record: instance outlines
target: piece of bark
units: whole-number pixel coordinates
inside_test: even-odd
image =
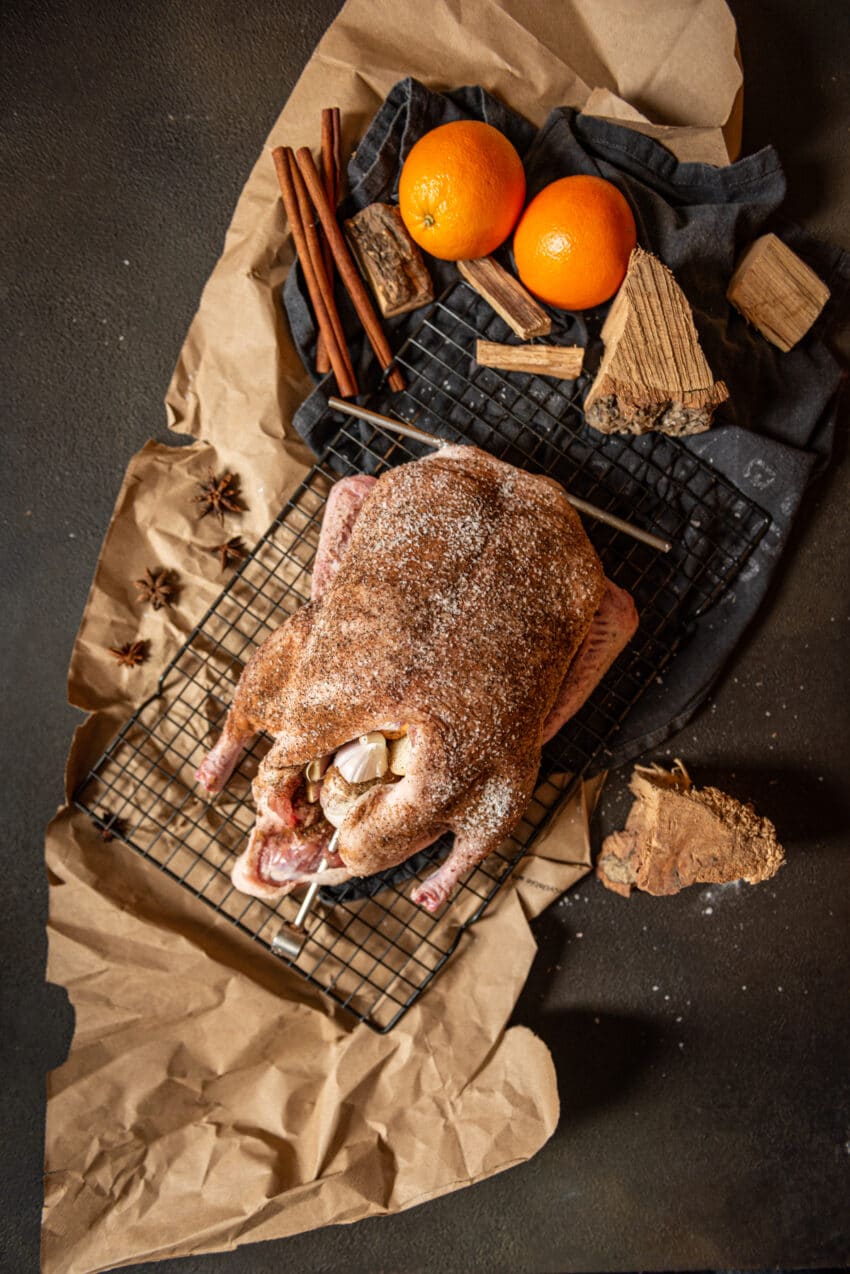
[[[726,298],[766,339],[785,353],[793,348],[811,327],[829,298],[831,292],[818,276],[778,236],[769,233],[754,241],[740,259],[727,289]]]
[[[580,346],[558,346],[535,344],[517,346],[482,340],[478,340],[476,346],[476,360],[479,365],[506,371],[528,372],[572,381],[581,374],[584,351]]]
[[[599,370],[583,404],[588,423],[603,433],[641,434],[653,430],[677,436],[697,433],[709,429],[715,408],[729,396],[724,382],[715,380],[699,342],[690,307],[671,271],[657,257],[637,247],[631,254],[626,277],[612,304],[602,330],[605,349]]]
[[[753,884],[771,878],[784,863],[784,854],[771,821],[756,814],[751,804],[743,804],[716,788],[695,789],[682,763],[677,760],[669,772],[658,766],[635,766],[629,787],[636,798],[628,816],[624,830],[609,835],[603,843],[595,871],[606,887],[628,898],[633,888],[655,895],[670,895],[694,883],[725,883],[741,879]]]
[[[408,233],[397,207],[382,203],[372,203],[345,222],[346,237],[363,274],[373,291],[383,316],[390,317],[416,309],[434,300],[433,284],[420,251]]]
[[[456,264],[461,277],[490,304],[493,309],[521,339],[530,341],[531,337],[549,335],[552,324],[550,316],[519,282],[491,257],[470,260],[459,260]]]

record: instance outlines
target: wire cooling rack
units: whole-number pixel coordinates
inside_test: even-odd
[[[198,792],[193,772],[218,735],[245,662],[257,645],[309,599],[310,578],[327,492],[340,475],[375,472],[422,455],[423,448],[372,425],[332,416],[317,390],[303,409],[326,444],[319,461],[165,670],[155,693],[131,717],[75,792],[75,801],[98,825],[137,852],[372,1028],[388,1032],[424,991],[579,778],[605,766],[608,747],[633,706],[669,661],[695,619],[713,605],[739,572],[768,526],[768,516],[676,440],[656,433],[637,438],[599,435],[583,422],[581,384],[477,367],[471,357],[476,338],[511,339],[506,326],[466,284],[457,284],[419,320],[397,357],[409,384],[402,395],[378,390],[370,405],[445,437],[474,442],[507,461],[557,478],[571,492],[673,542],[666,556],[599,523],[586,524],[609,577],[633,594],[641,620],[637,635],[578,714],[545,748],[539,787],[522,821],[508,840],[463,880],[453,898],[433,917],[409,902],[410,876],[424,874],[447,851],[447,838],[395,871],[322,891],[300,954],[288,957],[274,940],[297,910],[297,899],[286,898],[273,906],[235,891],[228,873],[255,820],[250,784],[270,739],[255,741],[222,794],[212,801]]]

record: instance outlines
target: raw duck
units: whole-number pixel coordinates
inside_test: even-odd
[[[392,868],[449,831],[455,842],[447,858],[411,895],[426,910],[437,911],[462,876],[502,843],[520,819],[535,787],[543,744],[579,708],[636,629],[637,617],[631,597],[606,579],[603,568],[562,488],[552,479],[525,473],[471,446],[448,446],[423,459],[390,469],[377,480],[360,475],[337,482],[329,498],[314,567],[311,600],[259,646],[243,671],[221,736],[196,773],[209,792],[222,790],[244,749],[261,730],[275,737],[253,784],[258,816],[248,846],[232,870],[236,887],[271,902],[314,877],[330,884]],[[367,781],[350,783],[334,764],[339,749],[369,735]],[[391,741],[386,755],[405,758],[394,769],[385,765],[380,735]],[[332,854],[328,851],[335,824],[340,831]]]

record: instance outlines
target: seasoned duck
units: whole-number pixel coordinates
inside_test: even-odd
[[[272,901],[303,880],[331,883],[390,869],[450,830],[456,839],[444,864],[413,890],[413,900],[432,912],[445,901],[458,879],[499,845],[522,817],[535,785],[543,744],[580,706],[633,633],[638,620],[630,596],[610,583],[561,487],[551,479],[527,474],[470,446],[452,446],[373,478],[359,476],[338,482],[330,495],[316,559],[311,600],[266,640],[245,666],[221,737],[196,773],[209,792],[221,791],[243,750],[260,730],[275,737],[253,783],[258,817],[247,848],[232,871],[238,888]]]

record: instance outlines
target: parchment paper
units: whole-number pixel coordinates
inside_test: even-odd
[[[554,1069],[546,1047],[524,1028],[505,1029],[535,952],[528,921],[589,869],[586,810],[574,803],[551,828],[416,1007],[384,1038],[359,1025],[119,842],[104,843],[86,817],[65,807],[48,829],[46,853],[50,885],[49,978],[66,986],[77,1013],[69,1060],[49,1077],[43,1270],[92,1272],[159,1257],[220,1249],[410,1206],[523,1162],[551,1136],[559,1115]],[[198,441],[180,450],[150,443],[129,463],[84,613],[69,672],[70,701],[93,714],[76,733],[66,769],[69,793],[129,711],[152,691],[161,669],[227,580],[210,548],[237,533],[249,544],[261,534],[302,476],[309,457],[288,422],[310,384],[286,333],[277,294],[292,258],[267,147],[317,143],[320,107],[339,104],[349,150],[392,83],[409,74],[436,88],[478,82],[538,123],[560,102],[632,122],[706,162],[726,162],[719,129],[730,118],[741,84],[732,19],[721,0],[669,0],[624,11],[620,0],[551,3],[442,0],[422,25],[415,0],[350,0],[315,52],[250,176],[181,353],[166,399],[170,424]],[[200,523],[191,499],[208,467],[238,473],[246,511],[221,530],[211,517]],[[146,611],[136,602],[133,581],[154,564],[175,570],[182,588],[171,611]],[[119,670],[105,648],[141,637],[149,641],[149,661],[135,670]]]

